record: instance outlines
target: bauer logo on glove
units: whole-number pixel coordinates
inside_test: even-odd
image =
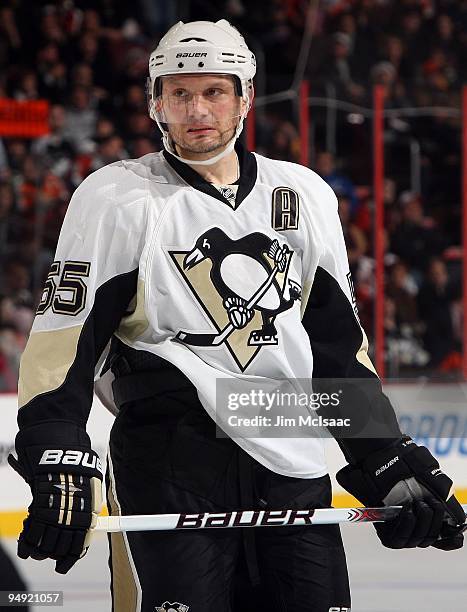
[[[18,541],[18,556],[22,558],[31,558],[39,560],[50,558],[56,561],[55,569],[59,573],[66,573],[87,552],[91,530],[95,525],[102,505],[102,480],[101,463],[98,456],[90,447],[90,442],[86,432],[74,425],[60,424],[54,429],[53,422],[20,431],[16,438],[16,447],[18,459],[9,454],[8,460],[11,466],[24,478],[31,488],[32,501],[28,509],[29,513],[23,524],[23,528]],[[60,448],[51,447],[67,439],[71,442]],[[52,438],[50,447],[40,444],[46,437]]]
[[[59,449],[51,449],[49,450],[45,450],[39,462],[40,466],[42,464],[48,465],[61,463],[65,465],[82,465],[83,467],[96,468],[102,472],[102,466],[99,457],[93,453],[74,450],[68,450],[64,451]]]

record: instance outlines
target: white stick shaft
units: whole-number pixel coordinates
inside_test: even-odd
[[[390,506],[382,508],[349,508],[306,510],[281,510],[239,511],[212,513],[178,514],[114,516],[99,517],[94,531],[114,532],[214,528],[250,527],[274,527],[310,524],[329,524],[385,521],[395,517],[400,510],[402,506]],[[463,508],[467,515],[467,505],[463,505]]]

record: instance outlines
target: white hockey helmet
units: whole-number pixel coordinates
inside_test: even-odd
[[[180,74],[219,74],[234,76],[236,94],[242,97],[246,103],[244,112],[240,116],[235,134],[223,152],[207,160],[194,162],[190,160],[190,164],[207,165],[214,163],[232,150],[243,128],[243,122],[251,105],[253,94],[252,80],[256,71],[255,55],[249,50],[243,37],[238,30],[227,21],[223,19],[216,22],[198,21],[187,23],[179,22],[170,29],[160,41],[156,49],[151,53],[149,61],[149,75],[147,87],[149,115],[162,131],[165,148],[182,161],[187,161],[177,155],[170,138],[164,118],[156,109],[156,100],[162,94],[161,77]]]

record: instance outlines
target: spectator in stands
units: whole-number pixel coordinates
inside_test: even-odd
[[[64,203],[61,208],[57,203],[50,211],[53,216],[52,220],[44,227],[39,230],[35,228],[31,231],[25,232],[20,241],[15,244],[15,249],[10,257],[15,259],[28,269],[30,276],[30,282],[29,282],[31,298],[26,305],[35,309],[40,300],[50,267],[54,259],[54,255],[60,229],[68,203]]]
[[[41,97],[45,98],[51,102],[59,104],[64,102],[68,92],[68,85],[66,65],[61,59],[59,48],[56,44],[50,42],[39,49],[37,56],[37,69],[39,80],[39,88]]]
[[[390,238],[391,244],[391,251],[399,256],[403,261],[407,263],[413,274],[417,276],[416,281],[420,282],[420,271],[425,269],[427,258],[440,255],[446,246],[446,241],[442,233],[432,218],[425,216],[420,195],[410,192],[403,192],[399,198],[402,221],[393,231]]]
[[[31,70],[26,70],[21,76],[18,83],[16,88],[13,94],[13,98],[19,101],[34,100],[38,99],[39,97],[38,81],[37,76],[35,72]]]
[[[333,189],[337,193],[348,198],[350,205],[350,214],[355,215],[357,211],[358,201],[356,191],[352,182],[348,177],[336,170],[336,163],[333,153],[326,151],[321,151],[316,158],[316,165],[315,170]]]
[[[34,217],[38,207],[40,190],[44,174],[42,165],[39,159],[28,153],[23,161],[19,178],[15,182],[15,186],[18,209],[23,218],[29,220],[32,225],[34,222]]]
[[[65,137],[72,142],[75,149],[80,152],[92,149],[92,138],[94,133],[97,120],[97,112],[92,100],[90,91],[86,88],[81,86],[76,86],[72,89],[70,104],[66,110],[66,120]]]
[[[9,169],[7,161],[7,155],[5,146],[3,141],[0,137],[0,180],[6,180],[9,175]],[[2,95],[1,90],[1,84],[0,87],[0,96]]]
[[[406,325],[413,328],[416,333],[419,323],[416,296],[418,292],[418,288],[414,280],[409,274],[407,267],[403,262],[399,261],[392,266],[389,272],[389,277],[386,289],[386,295],[395,302],[397,324],[401,326]]]
[[[424,20],[420,3],[413,3],[408,5],[406,9],[401,2],[401,6],[396,8],[396,11],[400,10],[400,16],[397,21],[397,31],[406,51],[406,56],[409,61],[420,64],[426,52],[427,45],[426,32],[424,26]]]
[[[388,374],[391,376],[400,374],[401,368],[425,366],[429,360],[429,355],[422,347],[419,340],[413,335],[413,331],[411,327],[406,325],[402,325],[398,322],[396,302],[390,297],[386,297],[384,303],[385,356],[386,361],[388,365]]]
[[[397,76],[406,86],[411,84],[414,77],[414,65],[409,61],[401,38],[393,33],[389,33],[384,40],[382,52],[382,59],[389,62],[393,67]]]
[[[130,152],[133,158],[137,158],[147,154],[152,153],[160,149],[150,138],[140,137],[134,140],[131,144]]]
[[[130,46],[127,53],[124,58],[123,67],[123,71],[121,81],[121,91],[125,90],[130,85],[134,83],[140,84],[145,81],[147,74],[147,68],[148,56],[147,51],[139,46]]]
[[[97,121],[95,130],[94,137],[95,142],[116,134],[116,129],[115,124],[112,120],[105,116],[101,115]]]
[[[148,136],[155,133],[155,128],[148,115],[147,112],[140,111],[129,113],[124,119],[123,128],[123,132],[125,139],[130,141],[136,138]]]
[[[337,193],[338,199],[338,211],[342,226],[347,249],[350,270],[354,279],[357,275],[358,267],[362,257],[366,254],[367,248],[367,241],[364,234],[358,226],[351,221],[351,207],[350,200],[347,196]]]
[[[19,369],[20,358],[25,346],[24,338],[18,333],[15,325],[4,323],[0,325],[0,392],[16,392]]]
[[[84,87],[89,93],[92,107],[97,109],[101,112],[105,112],[109,107],[110,102],[109,100],[110,92],[106,87],[98,86],[95,82],[95,73],[91,66],[85,63],[79,63],[72,67],[70,86],[73,90],[74,87]]]
[[[88,173],[90,173],[110,163],[129,157],[128,152],[125,150],[122,138],[118,134],[114,134],[104,137],[98,142],[98,146],[96,151],[92,158]]]
[[[147,102],[144,90],[139,84],[132,84],[128,86],[125,92],[125,96],[123,105],[122,110],[124,112],[145,112],[147,109]]]
[[[291,75],[295,67],[295,62],[297,55],[297,41],[293,35],[294,29],[288,17],[287,5],[281,0],[270,0],[265,7],[263,18],[263,26],[257,33],[267,58],[267,66],[268,70],[278,76],[283,75]],[[290,83],[290,76],[288,80]]]
[[[354,217],[351,214],[351,207],[349,198],[345,195],[337,193],[338,199],[338,211],[342,226],[349,262],[349,266],[355,286],[355,291],[360,318],[365,327],[371,327],[373,323],[374,270],[374,260],[366,254],[368,249],[368,241],[364,232],[357,224]]]
[[[25,159],[28,153],[28,149],[27,145],[25,141],[20,139],[15,138],[13,139],[8,139],[5,144],[6,144],[7,154],[7,160],[10,173],[14,175],[20,173]]]
[[[22,333],[24,344],[28,336],[34,317],[34,312],[32,308],[21,302],[17,303],[10,297],[0,295],[0,325],[7,325],[14,326],[15,330],[21,335]]]
[[[96,147],[93,153],[87,153],[77,156],[73,171],[73,182],[77,185],[91,173],[107,164],[123,159],[129,156],[124,146],[122,138],[114,132],[110,132],[108,135],[104,135],[99,138],[95,138]],[[101,130],[104,134],[112,126],[108,125],[101,128]]]
[[[101,35],[101,21],[97,10],[88,8],[82,12],[82,31],[86,33],[91,34],[97,37]]]
[[[22,231],[30,237],[43,237],[47,231],[49,225],[54,223],[56,217],[55,206],[59,203],[67,200],[69,192],[61,178],[50,171],[43,164],[41,159],[36,158],[32,155],[28,155],[24,160],[21,177],[16,182],[16,187],[18,211],[23,223]]]
[[[41,158],[42,163],[55,175],[61,177],[65,177],[69,174],[71,167],[71,161],[74,154],[74,150],[72,144],[68,139],[66,135],[66,113],[64,107],[60,105],[52,105],[49,116],[49,125],[50,133],[37,139],[32,145],[31,150],[34,155]]]
[[[2,293],[7,297],[11,298],[15,304],[31,305],[33,301],[30,290],[31,282],[31,275],[27,266],[17,259],[11,259],[3,266],[2,289]]]
[[[372,63],[374,60],[374,51],[378,38],[375,29],[368,19],[362,18],[362,15],[358,16],[357,12],[354,8],[345,10],[341,15],[338,20],[336,31],[344,33],[350,37],[352,54],[352,60],[353,74],[356,81],[362,84],[366,82],[367,76]]]
[[[48,43],[43,45],[38,49],[36,59],[36,70],[41,83],[43,83],[50,69],[61,60],[60,53],[58,45],[53,43]]]
[[[321,80],[331,82],[336,89],[336,97],[339,99],[349,99],[355,102],[363,102],[366,92],[365,88],[356,80],[355,71],[355,65],[352,59],[352,41],[349,35],[343,32],[337,32],[332,35],[329,54],[327,60],[322,64],[320,76]]]
[[[455,25],[452,16],[446,13],[441,13],[435,17],[434,31],[432,33],[430,43],[430,49],[440,49],[447,55],[451,64],[457,64],[460,51],[460,44]]]
[[[171,25],[177,21],[177,8],[176,3],[170,2],[163,0],[140,0],[141,10],[145,25],[150,35],[155,36],[166,31]],[[245,9],[242,4],[241,0],[231,0],[226,3],[224,10],[231,16],[241,17],[244,13]]]
[[[12,7],[5,6],[0,9],[0,26],[1,32],[5,39],[8,46],[15,54],[19,53],[23,42],[15,18],[15,13]],[[14,60],[12,56],[10,60]]]
[[[0,264],[5,259],[14,243],[20,241],[22,225],[21,221],[17,213],[15,203],[15,195],[11,182],[0,182]]]
[[[399,260],[390,268],[388,282],[386,288],[385,311],[386,315],[385,324],[387,338],[388,358],[394,374],[403,367],[416,367],[425,366],[428,362],[430,357],[427,351],[422,346],[422,325],[419,319],[416,295],[418,291],[417,285],[409,273],[406,265]]]
[[[93,76],[94,83],[99,87],[105,87],[109,85],[109,60],[104,45],[100,41],[97,35],[89,31],[85,31],[79,39],[77,52],[70,69],[77,65],[86,65]]]
[[[459,298],[460,287],[451,284],[445,263],[439,258],[433,258],[430,262],[425,279],[418,296],[418,304],[421,317],[425,324],[424,343],[431,357],[430,364],[442,371],[450,368],[453,363],[455,367],[460,365],[458,348],[454,335],[453,323],[451,310],[453,302]]]
[[[406,89],[402,81],[398,79],[397,70],[390,61],[383,61],[375,64],[372,68],[370,74],[371,82],[372,86],[378,85],[383,88],[384,96],[384,103],[386,108],[397,108],[411,105],[406,93]],[[408,131],[408,124],[399,118],[395,118],[388,122],[389,126],[400,131]],[[367,102],[371,106],[371,99]],[[368,93],[372,95],[372,89]]]
[[[50,9],[43,11],[40,26],[40,32],[44,41],[56,43],[60,48],[64,48],[67,44],[66,33],[60,22],[59,14],[55,7],[50,7]]]
[[[423,64],[422,71],[427,88],[431,103],[435,105],[441,105],[449,106],[451,102],[451,90],[453,86],[457,86],[458,76],[456,67],[443,50],[439,48],[434,48]]]
[[[390,297],[386,297],[384,301],[384,327],[386,339],[397,337],[396,307],[394,300]]]
[[[297,130],[291,122],[282,120],[278,124],[272,135],[271,141],[268,147],[268,151],[271,158],[276,159],[288,160],[298,162],[300,157],[300,138]]]
[[[385,227],[390,236],[392,232],[394,232],[401,222],[401,213],[400,209],[397,205],[397,184],[394,179],[387,177],[384,180],[384,190],[383,194],[384,202],[384,210],[385,216],[384,221]],[[366,226],[368,230],[371,231],[371,218],[369,218],[370,223]]]

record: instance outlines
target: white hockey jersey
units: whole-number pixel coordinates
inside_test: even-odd
[[[387,403],[367,354],[367,341],[356,314],[345,245],[333,190],[316,174],[305,167],[252,154],[237,146],[242,169],[235,204],[191,169],[165,152],[113,163],[91,174],[74,192],[62,228],[55,256],[21,364],[19,388],[19,423],[21,428],[40,421],[69,420],[84,426],[91,406],[95,378],[101,396],[108,396],[108,372],[101,381],[98,377],[113,333],[128,346],[160,356],[178,368],[196,386],[201,403],[210,416],[248,453],[268,468],[283,475],[314,479],[325,474],[324,441],[315,435],[279,435],[264,423],[238,428],[239,418],[253,415],[252,405],[229,405],[227,393],[243,390],[309,390],[305,381],[316,375],[374,377],[380,399]],[[264,405],[255,414],[268,417]]]

